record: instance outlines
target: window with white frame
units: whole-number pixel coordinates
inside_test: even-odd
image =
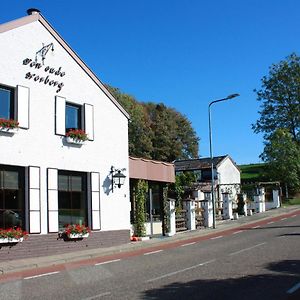
[[[83,104],[77,104],[72,102],[68,102],[66,98],[60,96],[56,96],[56,111],[55,134],[65,136],[70,130],[79,129],[84,130],[87,135],[89,140],[94,140],[94,110],[93,105],[85,103]]]
[[[10,87],[0,83],[0,118],[8,120],[10,119],[18,121],[19,127],[25,129],[29,129],[29,109],[30,91],[28,87],[18,85],[15,87]]]
[[[0,118],[3,119],[15,119],[14,106],[15,108],[15,96],[14,98],[15,91],[13,88],[2,86],[0,84]]]

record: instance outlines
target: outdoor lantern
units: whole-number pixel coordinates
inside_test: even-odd
[[[112,179],[112,192],[115,185],[116,186],[119,188],[123,185],[124,185],[126,176],[122,173],[120,169],[115,169],[112,165],[111,169]]]

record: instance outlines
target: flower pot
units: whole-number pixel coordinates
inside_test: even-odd
[[[66,137],[66,142],[70,144],[83,145],[84,143],[84,141],[76,139],[70,137]]]
[[[13,134],[11,135],[18,133],[19,128],[12,128],[4,127],[0,127],[0,133],[2,133]]]
[[[89,236],[89,233],[82,234],[78,233],[76,234],[69,234],[68,237],[69,239],[73,239],[86,238]]]
[[[19,238],[0,238],[0,244],[15,243],[21,242],[23,241],[23,237]]]

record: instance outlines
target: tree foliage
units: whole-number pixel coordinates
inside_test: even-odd
[[[252,126],[255,133],[263,132],[266,139],[279,128],[285,128],[290,132],[294,141],[300,141],[300,62],[300,58],[296,54],[292,54],[285,59],[277,64],[273,64],[270,68],[268,76],[264,76],[262,79],[262,88],[256,92],[258,101],[262,101],[260,108],[260,118]]]
[[[127,94],[121,93],[119,89],[107,86],[113,95],[128,112],[131,116],[131,120],[129,124],[129,154],[133,156],[165,161],[172,161],[176,159],[181,159],[194,158],[198,157],[198,143],[199,139],[191,125],[191,122],[183,115],[174,109],[167,107],[161,103],[158,104],[150,102],[145,103],[139,102],[133,97]]]
[[[134,219],[134,235],[140,237],[142,237],[146,235],[146,231],[145,224],[146,221],[145,208],[146,197],[148,189],[148,184],[146,181],[142,180],[138,180],[136,183],[135,190],[135,209],[134,214],[135,212]]]
[[[272,179],[273,180],[278,180],[287,185],[295,192],[300,189],[300,147],[298,143],[293,140],[293,135],[286,129],[277,129],[274,133],[270,135],[265,144],[264,151],[261,157],[264,161],[268,163],[267,167],[267,171]]]

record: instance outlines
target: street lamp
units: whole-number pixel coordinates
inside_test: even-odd
[[[214,173],[213,156],[212,137],[211,118],[211,108],[212,104],[232,99],[239,96],[239,94],[232,94],[224,98],[217,100],[211,101],[208,107],[209,119],[209,143],[210,149],[211,169],[211,188],[213,215],[213,226],[214,230],[216,228],[215,213],[215,204],[214,185]]]

